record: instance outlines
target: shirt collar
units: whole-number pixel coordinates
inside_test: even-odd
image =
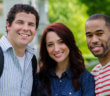
[[[108,66],[110,66],[110,60],[106,65],[102,66],[100,63],[100,68],[103,69],[104,69]]]
[[[35,53],[35,49],[31,47],[28,45],[26,51],[28,51],[30,53],[34,54]]]
[[[8,39],[7,40],[6,36],[2,36],[1,41],[0,39],[0,44],[2,48],[3,51],[7,51],[8,49],[12,48],[12,46]]]
[[[68,69],[64,72],[63,73],[61,78],[66,77],[71,79],[72,77],[72,75],[70,69]],[[54,77],[58,77],[53,69],[50,73],[50,76]]]
[[[1,46],[3,51],[7,51],[8,49],[13,48],[11,43],[10,42],[7,38],[6,36],[2,36],[1,40],[0,41],[0,45],[3,45]],[[35,50],[36,49],[32,48],[28,45],[26,51],[28,51],[30,53],[34,54]]]

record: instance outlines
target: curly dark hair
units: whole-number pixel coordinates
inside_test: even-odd
[[[52,60],[48,54],[46,46],[46,36],[48,32],[53,31],[61,38],[68,47],[70,51],[69,55],[70,63],[70,70],[73,76],[74,73],[74,76],[72,78],[72,83],[75,87],[75,90],[73,91],[76,91],[80,89],[80,83],[79,78],[83,71],[84,73],[85,69],[84,60],[80,51],[76,45],[73,34],[72,33],[70,29],[65,25],[61,23],[53,23],[46,27],[44,31],[41,39],[40,50],[40,60],[43,64],[42,68],[40,70],[39,74],[39,78],[41,82],[42,86],[41,84],[41,92],[42,96],[43,96],[44,92],[43,94],[43,89],[47,89],[48,95],[49,96],[50,96],[51,93],[50,84],[51,86],[50,82],[49,75],[51,71],[51,70],[56,68],[57,62],[56,63],[53,59]]]
[[[10,26],[11,26],[11,25],[15,18],[16,14],[20,12],[24,12],[33,14],[36,18],[36,30],[38,28],[39,22],[39,15],[36,9],[30,5],[26,4],[15,4],[10,10],[8,13],[6,21],[8,22]]]

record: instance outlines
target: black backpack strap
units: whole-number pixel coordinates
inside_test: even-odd
[[[33,55],[32,61],[32,65],[33,77],[33,81],[32,92],[31,96],[33,96],[34,92],[38,90],[36,90],[37,84],[37,60],[35,55]]]
[[[0,49],[0,78],[3,72],[4,64],[4,57],[3,52],[1,46]]]
[[[34,78],[37,72],[37,60],[35,55],[33,55],[32,62],[32,66],[33,76]]]

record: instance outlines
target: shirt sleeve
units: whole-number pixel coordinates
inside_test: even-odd
[[[83,95],[81,96],[96,96],[95,93],[95,83],[94,78],[91,73],[90,73],[87,71],[85,71],[81,76],[81,87],[82,93]]]

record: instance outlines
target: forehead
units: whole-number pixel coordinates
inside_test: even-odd
[[[57,35],[58,34],[53,31],[51,31],[47,33],[46,38],[47,43],[48,42],[57,40],[62,39]]]
[[[34,15],[35,14],[23,12],[19,12],[15,15],[15,19],[25,19],[31,21],[36,21],[36,19]]]
[[[105,21],[102,19],[96,19],[94,20],[88,20],[85,25],[85,29],[87,33],[88,32],[91,31],[89,32],[99,30],[106,28]]]

